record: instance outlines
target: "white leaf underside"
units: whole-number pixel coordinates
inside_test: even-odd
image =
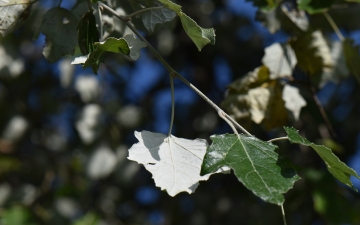
[[[139,132],[135,131],[135,135],[139,142],[133,145],[129,150],[129,155],[128,159],[143,164],[148,171],[152,173],[156,186],[167,191],[170,196],[174,196],[181,192],[187,192],[190,194],[194,192],[200,181],[208,179],[211,174],[200,176],[201,165],[208,145],[206,140],[200,139],[193,140],[178,138],[172,135],[169,137],[163,134],[146,131]],[[228,172],[229,168],[225,167],[215,172]]]

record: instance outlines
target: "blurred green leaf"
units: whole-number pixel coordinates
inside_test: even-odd
[[[356,190],[353,185],[350,179],[351,175],[359,179],[360,177],[355,171],[340,160],[337,156],[332,153],[331,149],[328,148],[322,145],[317,145],[311,142],[299,135],[297,130],[293,128],[287,127],[283,127],[288,135],[290,142],[303,145],[312,147],[317,153],[324,161],[330,173],[341,182],[352,188]]]
[[[1,221],[3,225],[33,225],[37,224],[33,222],[31,214],[29,210],[22,206],[14,206],[9,209],[7,209],[3,212],[2,216]]]
[[[245,0],[248,2],[252,2],[254,6],[258,7],[261,11],[268,11],[277,7],[280,1],[278,0]]]
[[[298,0],[298,8],[307,12],[310,14],[322,13],[323,12],[327,11],[334,1],[335,0]]]
[[[293,187],[293,184],[300,179],[294,168],[288,167],[280,167],[287,164],[285,163],[280,163],[279,156],[276,152],[277,146],[271,143],[263,141],[254,137],[250,137],[242,135],[228,134],[216,135],[211,136],[212,144],[208,147],[207,152],[203,161],[201,173],[202,175],[214,172],[222,167],[227,166],[233,169],[237,178],[250,190],[264,201],[275,204],[280,205],[284,204],[284,198],[283,194]]]
[[[12,171],[18,170],[20,168],[21,164],[19,159],[13,157],[5,156],[0,156],[0,176],[4,175]]]

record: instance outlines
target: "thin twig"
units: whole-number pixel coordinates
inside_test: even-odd
[[[171,90],[171,98],[172,102],[171,113],[171,118],[169,130],[168,135],[169,136],[171,135],[173,124],[174,118],[175,106],[174,91],[174,87],[173,78],[172,74],[169,74]]]
[[[315,88],[309,82],[309,84],[308,86],[312,94],[313,99],[317,106],[323,118],[329,132],[333,138],[336,138],[337,136],[334,130],[326,113],[320,101],[317,96]]]
[[[139,38],[141,40],[146,43],[146,44],[149,49],[154,55],[165,67],[169,72],[171,76],[172,75],[178,78],[189,87],[194,91],[201,97],[209,104],[219,113],[219,112],[223,112],[226,118],[236,125],[242,131],[247,134],[253,136],[241,126],[228,115],[205,95],[192,84],[172,68],[151,44],[143,37],[129,21],[126,16],[119,15],[118,13],[105,4],[101,2],[99,2],[100,5],[125,23],[127,27],[129,27]]]
[[[334,30],[338,37],[340,41],[344,41],[345,38],[344,37],[340,31],[338,27],[334,21],[328,13],[329,12],[323,12],[323,14],[331,26]]]
[[[238,135],[238,133],[232,122],[226,118],[226,113],[225,115],[224,111],[219,111],[218,113],[219,117],[220,117],[225,121],[228,123],[228,124],[232,129],[234,133]]]
[[[285,214],[284,208],[282,203],[281,207],[283,220],[283,224],[286,225],[287,225]]]
[[[58,6],[59,8],[62,2],[62,0],[60,0],[58,4]]]
[[[126,16],[126,18],[130,18],[140,14],[144,12],[153,10],[165,8],[163,6],[159,6],[157,7],[151,7],[142,9],[134,12]]]
[[[268,141],[268,142],[272,142],[284,140],[288,140],[289,139],[287,135],[286,137],[282,137],[276,138],[269,140]]]
[[[102,14],[99,3],[98,5],[98,9],[100,24],[100,41],[103,41],[104,32],[103,29],[103,23]]]

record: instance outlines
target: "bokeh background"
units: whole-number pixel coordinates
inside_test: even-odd
[[[155,186],[150,174],[140,165],[126,159],[129,147],[136,142],[134,131],[149,130],[155,132],[167,133],[169,127],[171,107],[170,86],[167,71],[151,54],[147,49],[143,49],[139,60],[131,63],[121,56],[108,53],[96,76],[91,70],[70,64],[72,55],[50,65],[41,54],[46,39],[38,30],[42,15],[49,9],[58,5],[58,1],[41,0],[33,6],[32,13],[23,26],[12,34],[0,39],[0,223],[5,225],[38,224],[61,225],[67,224],[82,225],[133,225],[137,224],[160,225],[189,225],[282,224],[280,208],[262,201],[245,188],[233,175],[214,175],[206,182],[202,182],[193,195],[182,193],[173,198]],[[184,32],[178,19],[156,27],[155,32],[148,33],[139,19],[133,19],[133,23],[158,50],[172,66],[216,103],[220,104],[225,95],[227,85],[261,65],[264,48],[276,42],[285,42],[290,35],[281,30],[272,34],[259,22],[254,19],[260,16],[252,3],[241,0],[178,0],[185,12],[203,27],[214,27],[216,31],[216,46],[207,46],[200,52]],[[336,182],[328,173],[324,164],[311,149],[279,142],[281,152],[304,170],[298,172],[302,178],[286,196],[285,209],[289,225],[350,224],[360,224],[360,194]],[[317,94],[328,115],[337,135],[337,139],[330,139],[320,113],[310,94],[303,94],[308,104],[302,111],[299,121],[289,124],[300,130],[302,135],[315,143],[328,144],[341,159],[360,173],[360,85],[350,76],[337,83],[328,82],[318,90]],[[211,107],[179,80],[175,80],[175,118],[173,133],[176,137],[209,139],[210,135],[232,132]],[[331,11],[344,36],[353,38],[360,45],[360,10],[347,6]],[[260,126],[252,124],[250,132],[265,141],[285,134],[280,128],[267,132]],[[326,21],[318,16],[312,16],[310,22],[323,31],[329,42],[338,39]],[[77,0],[63,0],[60,6],[70,10],[77,6]],[[132,9],[127,1],[119,1],[126,13],[131,13]],[[352,179],[356,188],[360,190],[360,180]],[[114,26],[121,26],[120,21],[114,20]],[[114,37],[122,37],[116,31]]]

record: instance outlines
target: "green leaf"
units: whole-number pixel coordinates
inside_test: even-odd
[[[258,7],[261,11],[265,12],[273,9],[277,7],[279,2],[281,1],[277,0],[245,0],[248,2],[252,2],[254,6]]]
[[[183,27],[185,31],[188,35],[193,41],[197,47],[200,52],[201,50],[205,45],[210,44],[214,45],[215,43],[215,30],[212,28],[207,29],[200,27],[197,23],[184,13],[180,13],[180,17],[182,24]]]
[[[200,52],[201,50],[205,45],[210,44],[214,45],[215,43],[215,30],[212,28],[203,28],[199,26],[196,22],[184,13],[181,10],[181,6],[178,5],[174,3],[169,0],[159,0],[164,6],[172,10],[180,17],[182,25],[185,31],[195,44]]]
[[[92,52],[89,55],[83,66],[85,68],[91,66],[92,66],[93,69],[96,74],[99,67],[100,59],[100,58],[104,52],[110,52],[119,53],[127,55],[129,55],[130,51],[130,49],[125,39],[121,38],[118,39],[116,38],[111,37],[109,38],[103,42],[99,42],[95,43],[96,49]]]
[[[332,153],[331,149],[328,148],[322,145],[317,145],[311,142],[299,135],[297,130],[293,128],[283,127],[288,135],[290,142],[303,145],[312,147],[317,153],[324,161],[330,173],[341,182],[356,190],[353,185],[350,179],[351,175],[359,179],[360,177],[354,170],[341,161],[340,161],[338,157]]]
[[[176,17],[176,13],[174,11],[167,8],[163,8],[161,9],[155,9],[143,12],[141,15],[144,26],[151,32],[153,32],[156,24],[160,23],[164,23],[172,20]]]
[[[29,211],[29,210],[24,207],[20,206],[14,206],[9,209],[5,210],[2,214],[1,223],[3,225],[34,225],[36,224],[32,222],[32,217]]]
[[[351,73],[358,81],[360,84],[360,63],[359,46],[355,45],[353,40],[348,38],[343,41],[343,50],[347,66]]]
[[[298,0],[298,8],[302,10],[304,10],[310,14],[322,13],[323,12],[327,11],[334,1],[335,0]]]
[[[123,54],[129,56],[131,60],[137,60],[140,56],[140,49],[146,47],[146,44],[138,39],[136,39],[133,34],[129,34],[124,37],[119,39],[111,37],[107,39],[103,42],[97,42],[93,45],[97,48],[87,56],[83,56],[77,57],[73,60],[72,64],[82,64],[84,68],[91,66],[93,69],[94,73],[97,73],[99,66],[101,57],[103,53],[108,52],[118,53]]]
[[[170,9],[174,11],[175,13],[179,15],[181,11],[182,6],[181,8],[181,6],[176,4],[169,0],[159,0],[159,2],[161,2],[165,7]]]
[[[55,62],[65,55],[69,54],[73,54],[75,47],[77,43],[77,28],[78,22],[75,16],[69,11],[63,8],[55,7],[46,12],[43,18],[42,23],[40,27],[40,31],[46,36],[46,43],[43,49],[43,54],[47,60],[51,63]]]
[[[294,50],[298,61],[298,65],[302,70],[310,75],[314,75],[321,74],[324,68],[332,68],[333,64],[329,47],[321,31],[316,31],[314,32],[310,32],[304,33],[290,40],[290,45]]]
[[[285,166],[286,164],[279,159],[279,156],[276,152],[277,146],[271,143],[260,140],[254,137],[250,137],[242,135],[228,134],[216,135],[211,136],[212,144],[208,147],[207,152],[203,161],[201,175],[213,172],[222,167],[227,166],[233,169],[237,178],[251,191],[265,201],[273,204],[282,205],[284,202],[284,198],[283,194],[293,187],[294,182],[300,179],[293,168]]]
[[[29,0],[0,0],[0,33],[3,37],[7,35],[12,32],[18,27],[27,19],[30,14],[31,7],[31,1]]]
[[[99,42],[99,33],[96,26],[96,21],[93,12],[86,12],[81,19],[78,26],[78,43],[81,51],[83,55],[86,55],[94,51],[94,44],[95,42]]]

